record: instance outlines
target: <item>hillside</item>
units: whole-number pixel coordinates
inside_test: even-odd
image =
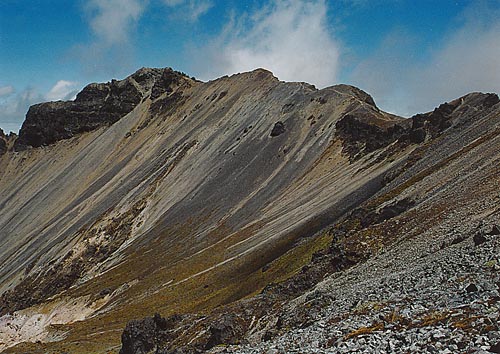
[[[263,69],[202,83],[171,69],[141,69],[124,80],[86,86],[74,101],[45,103],[31,107],[18,137],[0,135],[0,334],[0,349],[6,352],[95,353],[118,352],[123,345],[122,353],[158,350],[257,352],[273,346],[279,351],[336,347],[361,338],[353,331],[382,332],[388,325],[370,318],[397,309],[393,322],[404,330],[459,324],[465,341],[478,328],[483,336],[498,332],[499,306],[498,239],[495,226],[500,224],[500,100],[496,94],[471,93],[428,112],[406,119],[379,110],[370,95],[352,86],[338,85],[319,90],[310,84],[282,82]],[[479,299],[488,305],[453,317],[451,302],[430,307],[437,293],[445,297],[452,287],[436,289],[451,282],[459,289],[475,285],[455,302],[462,309]],[[422,295],[421,308],[402,313],[404,303],[416,292]],[[420,327],[407,322],[418,318],[425,323]],[[484,324],[483,328],[468,321],[471,316]],[[389,290],[404,283],[405,291]]]

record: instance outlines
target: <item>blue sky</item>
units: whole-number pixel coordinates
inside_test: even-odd
[[[433,109],[438,104],[472,91],[500,92],[500,0],[469,1],[427,0],[250,0],[246,1],[226,0],[1,0],[0,5],[0,129],[18,131],[30,104],[51,100],[70,99],[86,84],[124,78],[141,67],[172,67],[204,80],[261,67],[268,69],[284,81],[308,81],[320,88],[340,83],[353,84],[369,92],[382,109],[405,116]]]

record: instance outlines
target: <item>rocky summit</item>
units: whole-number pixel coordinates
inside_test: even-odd
[[[32,106],[18,135],[0,133],[0,349],[6,353],[441,353],[500,353],[500,100],[496,93],[472,93],[441,105],[432,111],[405,118],[381,111],[368,93],[350,85],[337,85],[319,90],[307,83],[281,82],[264,68],[203,83],[171,69],[141,69],[123,80],[86,86],[73,101],[44,103]]]

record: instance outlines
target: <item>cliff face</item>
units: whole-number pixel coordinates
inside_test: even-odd
[[[498,97],[493,94],[471,94],[441,106],[433,112],[405,119],[380,111],[367,93],[346,84],[319,90],[305,83],[284,83],[262,69],[201,84],[169,69],[142,69],[122,81],[87,86],[73,102],[54,102],[32,106],[13,149],[0,156],[0,293],[0,322],[14,324],[0,340],[4,347],[27,341],[40,341],[48,344],[24,344],[9,350],[34,351],[106,352],[119,345],[120,334],[128,321],[159,312],[163,315],[211,310],[258,292],[271,283],[291,279],[281,285],[267,286],[266,294],[248,307],[230,339],[212,322],[228,312],[216,312],[204,320],[196,315],[149,319],[144,324],[130,325],[124,337],[129,348],[153,345],[171,349],[188,347],[196,351],[241,340],[254,328],[252,319],[266,315],[262,304],[274,305],[299,295],[326,275],[360,264],[377,253],[377,245],[389,244],[400,236],[389,232],[366,234],[364,230],[412,211],[434,185],[422,186],[415,184],[434,174],[447,173],[450,155],[457,161],[468,156],[467,163],[498,158],[498,151],[480,149],[498,143]],[[161,341],[143,344],[133,333],[153,338],[159,327],[163,332]],[[301,279],[289,278],[310,261],[316,259]],[[346,218],[353,222],[341,225],[334,245],[331,228]],[[181,324],[186,330],[183,336],[171,336]],[[478,156],[466,155],[468,149],[477,149]],[[59,333],[55,324],[65,325]],[[441,201],[439,193],[432,203]]]
[[[11,132],[9,135],[6,135],[2,129],[0,129],[0,155],[1,155],[12,149],[13,146],[16,139],[17,139],[17,135],[16,134]]]
[[[7,152],[7,138],[4,133],[3,130],[0,129],[0,155],[5,154],[3,153]]]
[[[75,101],[63,101],[44,103],[31,106],[19,134],[19,138],[15,144],[15,148],[18,152],[30,146],[35,147],[52,144],[60,140],[71,138],[75,135],[111,125],[130,112],[143,100],[148,98],[155,99],[166,91],[171,92],[179,86],[189,86],[192,80],[171,69],[149,69],[143,68],[125,79],[120,81],[114,80],[107,83],[94,83],[87,86],[77,95]]]

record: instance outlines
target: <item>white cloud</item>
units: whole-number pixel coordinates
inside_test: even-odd
[[[178,10],[182,11],[183,18],[187,19],[193,22],[197,21],[199,17],[207,13],[213,6],[213,2],[210,0],[163,0],[164,4],[169,7],[178,7]]]
[[[463,15],[461,26],[449,32],[442,44],[436,47],[426,59],[417,59],[416,50],[408,36],[393,34],[389,35],[374,55],[360,63],[354,71],[352,78],[355,84],[371,93],[381,108],[402,115],[408,116],[420,112],[430,111],[439,104],[453,99],[473,91],[492,92],[500,92],[500,11],[490,8],[484,3],[467,8]]]
[[[63,80],[59,80],[51,89],[46,95],[46,99],[51,101],[64,100],[74,99],[75,96],[78,91],[78,83],[70,81]]]
[[[327,24],[327,6],[324,0],[307,1],[291,0],[273,0],[270,4],[257,14],[240,17],[240,21],[231,21],[220,36],[206,46],[198,53],[199,61],[194,64],[203,79],[212,79],[223,75],[252,70],[261,67],[271,70],[280,80],[291,81],[306,81],[321,87],[334,84],[337,74],[339,58],[339,45],[332,36]]]
[[[414,91],[416,100],[414,106],[410,105],[410,109],[425,109],[429,110],[443,101],[452,99],[473,91],[492,91],[500,93],[500,19],[494,24],[485,28],[477,23],[468,23],[450,37],[446,45],[436,52],[429,64],[421,70],[418,69],[413,73],[411,87]]]
[[[72,50],[70,54],[83,65],[82,69],[87,73],[93,74],[98,73],[104,73],[107,75],[120,75],[127,73],[133,69],[132,62],[134,48],[132,44],[132,38],[137,24],[147,6],[148,0],[88,0],[84,8],[87,20],[90,28],[93,34],[93,40],[89,43],[76,45]]]
[[[131,31],[145,9],[146,3],[140,0],[90,0],[87,5],[90,17],[89,22],[91,28],[96,36],[106,44],[109,45],[124,43],[128,42]]]
[[[92,34],[91,42],[77,44],[70,51],[70,56],[81,63],[84,72],[93,76],[97,74],[104,74],[108,77],[125,75],[138,68],[134,62],[138,31],[137,27],[146,10],[170,12],[171,18],[178,18],[184,21],[195,22],[212,8],[214,4],[213,0],[85,0],[83,8],[85,16]],[[171,11],[165,11],[167,7]]]
[[[9,86],[4,86],[0,87],[0,97],[3,97],[8,96],[13,93],[14,93],[15,90],[13,86],[7,85]]]
[[[44,101],[44,97],[38,93],[34,88],[27,88],[26,89],[13,96],[0,100],[0,127],[6,132],[12,131],[17,133],[24,119],[29,107],[34,104]]]
[[[74,99],[79,88],[78,83],[65,80],[59,80],[46,94],[42,94],[34,88],[29,87],[13,95],[15,89],[11,86],[0,87],[0,127],[6,132],[12,131],[17,133],[21,126],[28,110],[31,105],[47,101],[65,100]],[[9,94],[2,95],[4,92]]]

